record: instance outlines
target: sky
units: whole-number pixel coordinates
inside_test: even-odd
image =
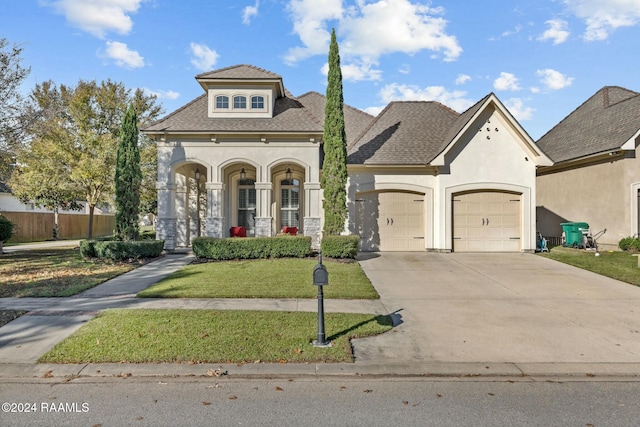
[[[640,0],[308,0],[1,0],[0,37],[22,47],[22,65],[32,69],[21,89],[27,95],[35,84],[50,80],[57,84],[74,85],[81,79],[101,81],[111,79],[156,95],[168,115],[204,92],[193,78],[200,73],[239,64],[251,64],[282,76],[285,87],[296,97],[310,91],[326,93],[327,60],[331,29],[335,28],[340,51],[345,103],[376,115],[391,101],[414,100],[437,101],[461,113],[489,93],[494,92],[535,141],[601,88],[612,84],[639,92]]]

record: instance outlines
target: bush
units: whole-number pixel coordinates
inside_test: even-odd
[[[13,234],[13,232],[14,224],[5,217],[1,215],[0,216],[0,243],[3,242],[7,241]]]
[[[203,237],[195,238],[192,243],[192,248],[195,255],[199,258],[214,260],[253,259],[266,258],[278,258],[291,257],[302,258],[311,255],[311,238],[307,236],[290,236],[286,235],[275,237],[243,238],[221,238]]]
[[[618,245],[621,250],[625,251],[640,252],[640,238],[636,237],[626,237],[622,239],[621,239]]]
[[[111,241],[85,240],[80,242],[80,252],[83,257],[94,257],[106,259],[117,260],[149,258],[154,258],[160,256],[164,247],[164,241],[156,240],[132,241]]]
[[[354,259],[358,252],[360,240],[360,237],[356,235],[329,235],[324,237],[323,238],[321,244],[322,255],[331,258],[349,258]]]

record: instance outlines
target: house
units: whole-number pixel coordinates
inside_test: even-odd
[[[640,161],[637,148],[640,141],[640,93],[616,86],[606,86],[598,91],[542,137],[536,144],[555,162],[552,166],[541,166],[537,173],[538,228],[544,236],[561,236],[560,222],[588,222],[592,235],[607,230],[598,240],[598,245],[615,249],[621,238],[640,233],[640,219],[638,213],[640,201]]]
[[[462,115],[437,102],[392,102],[377,118],[349,106],[344,108],[348,150],[348,217],[344,232],[361,235],[361,249],[368,251],[529,251],[535,250],[536,167],[552,165],[550,159],[540,150],[494,94],[489,94]],[[287,230],[311,236],[316,244],[323,226],[323,196],[320,184],[323,154],[322,143],[325,97],[312,91],[296,98],[286,90],[281,75],[249,65],[236,65],[195,76],[205,93],[142,131],[156,140],[158,148],[158,211],[157,232],[168,250],[187,245],[197,236],[272,236]]]

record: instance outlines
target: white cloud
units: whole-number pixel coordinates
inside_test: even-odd
[[[147,88],[142,88],[143,91],[147,94],[156,96],[159,99],[163,99],[174,100],[178,98],[179,98],[180,94],[177,92],[170,90],[154,90]]]
[[[349,64],[341,64],[341,70],[344,81],[372,81],[381,80],[382,74],[381,70],[373,68],[376,64],[360,64],[353,63]],[[326,76],[328,75],[328,63],[325,63],[321,70],[321,73]]]
[[[553,90],[557,90],[562,89],[571,85],[574,79],[573,77],[568,77],[557,71],[552,69],[544,69],[542,70],[537,70],[536,74],[541,78],[541,82],[549,89]]]
[[[521,89],[518,83],[518,78],[513,74],[505,72],[501,72],[500,77],[494,81],[494,86],[495,90],[502,91],[517,91]]]
[[[504,102],[505,106],[514,117],[519,121],[530,120],[533,115],[534,109],[530,107],[526,107],[523,100],[519,98],[512,98]]]
[[[464,74],[459,74],[455,81],[455,84],[458,85],[463,85],[472,80],[471,76]]]
[[[379,94],[383,102],[388,103],[392,101],[436,101],[459,112],[463,112],[475,103],[474,101],[465,97],[466,91],[449,91],[445,88],[441,86],[430,86],[423,88],[413,85],[405,85],[394,83],[385,86],[381,89]]]
[[[65,16],[68,22],[72,25],[97,37],[104,38],[107,33],[113,31],[120,34],[127,34],[132,30],[133,23],[129,15],[137,11],[144,0],[56,0],[49,4],[58,12]]]
[[[106,56],[109,58],[114,60],[119,67],[132,68],[137,68],[144,67],[144,58],[137,52],[129,49],[126,44],[119,42],[106,41]]]
[[[415,4],[408,0],[385,0],[371,1],[359,0],[353,5],[344,10],[341,0],[290,0],[289,8],[294,24],[294,32],[301,38],[302,46],[290,49],[284,59],[291,64],[314,55],[326,55],[330,38],[329,21],[337,20],[339,33],[343,38],[340,42],[341,55],[358,59],[364,63],[375,63],[383,55],[400,52],[410,55],[425,50],[441,53],[445,61],[455,61],[462,51],[455,36],[447,34],[446,29],[447,21],[442,18],[443,9],[430,7],[419,3]]]
[[[340,19],[343,13],[342,0],[291,0],[287,8],[292,18],[294,27],[293,30],[300,38],[304,46],[300,47],[290,48],[285,58],[286,63],[295,63],[308,57],[321,54],[326,55],[328,51],[328,47],[330,39],[330,33],[327,27],[326,21]]]
[[[369,107],[364,109],[364,111],[371,115],[376,116],[381,112],[383,111],[385,107],[383,106],[377,106],[379,107],[373,106],[375,107]]]
[[[584,20],[587,26],[583,38],[587,41],[591,41],[606,40],[612,32],[621,27],[630,26],[634,26],[640,22],[640,0],[563,0],[569,10],[576,16]]]
[[[560,44],[566,41],[571,33],[567,29],[568,25],[567,21],[559,19],[545,21],[549,27],[542,35],[538,37],[538,40],[544,41],[547,40],[552,40],[554,45]]]
[[[197,69],[201,71],[208,71],[213,69],[219,57],[218,53],[207,46],[206,45],[192,42],[190,45],[191,54],[192,54],[191,64]]]
[[[256,1],[255,5],[251,6],[246,6],[243,11],[243,24],[248,25],[251,23],[251,19],[256,16],[258,15],[259,4],[259,0],[256,0]]]

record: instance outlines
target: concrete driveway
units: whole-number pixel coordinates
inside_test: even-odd
[[[640,363],[640,288],[610,279],[531,254],[495,254],[377,253],[362,256],[361,265],[380,294],[382,302],[390,313],[395,312],[400,323],[392,332],[376,337],[354,340],[354,347],[357,362],[401,362],[588,363]]]

